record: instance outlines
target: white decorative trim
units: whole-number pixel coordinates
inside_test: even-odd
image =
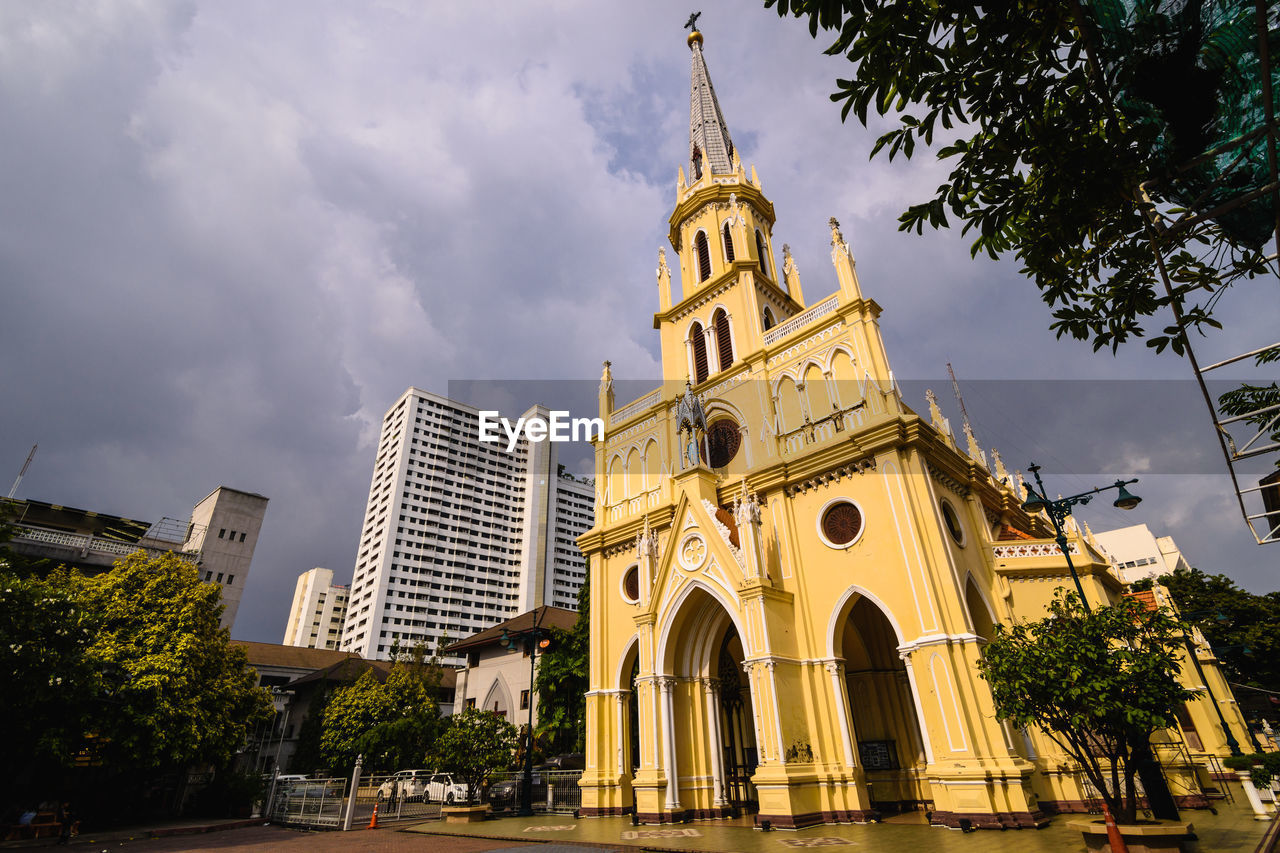
[[[745,558],[741,548],[734,547],[730,539],[731,533],[727,526],[716,517],[717,507],[704,497],[702,503],[712,523],[719,533],[725,545],[731,553],[740,568],[745,570]]]
[[[967,531],[965,525],[961,522],[959,512],[947,497],[938,497],[939,512],[942,517],[944,529],[950,539],[957,547],[964,548],[967,543]],[[960,534],[958,539],[953,535],[946,521],[948,508],[950,510]]]
[[[839,496],[830,500],[821,507],[816,515],[816,527],[819,538],[825,545],[835,550],[847,550],[857,544],[865,533],[867,526],[867,517],[861,505],[851,498],[844,496]],[[823,530],[823,520],[828,510],[838,503],[849,503],[858,511],[860,518],[859,528],[853,539],[843,544],[838,544],[829,540]]]
[[[619,584],[619,594],[626,603],[633,605],[639,604],[640,600],[638,594],[635,599],[630,598],[626,592],[626,578],[633,569],[637,574],[637,588],[639,589],[639,563],[633,563],[625,567],[620,577]]]
[[[998,559],[1013,559],[1043,557],[1059,556],[1063,553],[1055,542],[1028,542],[1019,544],[1001,545],[994,545],[992,549],[994,557]],[[1078,543],[1072,541],[1068,543],[1068,552],[1075,557],[1080,554]]]
[[[914,640],[901,643],[897,648],[901,657],[915,651],[932,646],[959,644],[974,642],[983,642],[982,638],[973,633],[968,632],[961,634],[946,634],[940,633],[921,636]]]
[[[839,303],[838,293],[833,295],[764,334],[764,344],[768,346],[786,337],[817,319],[835,311]]]
[[[661,389],[657,389],[629,404],[611,413],[610,420],[614,423],[620,423],[630,418],[636,414],[657,404],[661,399]]]

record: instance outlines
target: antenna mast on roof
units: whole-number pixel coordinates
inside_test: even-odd
[[[13,499],[22,480],[29,467],[38,447],[38,444],[34,444],[14,483],[9,491],[7,498]]]
[[[948,362],[947,367],[954,394],[959,406],[962,415],[963,423],[967,433],[971,432],[971,426],[969,418],[958,383],[950,362]]]

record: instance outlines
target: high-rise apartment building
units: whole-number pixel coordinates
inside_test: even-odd
[[[350,587],[332,584],[333,572],[327,568],[317,567],[299,575],[283,641],[283,645],[334,650],[338,648]]]
[[[479,410],[411,386],[387,412],[382,426],[340,648],[371,658],[386,658],[397,641],[403,646],[423,642],[431,648],[466,637],[544,603],[574,609],[586,564],[576,548],[576,537],[593,524],[594,485],[561,474],[555,442],[529,442],[522,436],[510,453],[505,441],[490,443],[479,440]],[[548,410],[534,406],[523,417],[548,416]]]

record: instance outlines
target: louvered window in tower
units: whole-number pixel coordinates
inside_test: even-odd
[[[770,275],[766,257],[765,244],[761,233],[756,231],[755,236],[757,252],[761,273],[767,276]]]
[[[732,263],[735,259],[734,248],[729,223],[726,222],[723,227],[723,236],[725,252],[727,262]]]
[[[726,311],[722,309],[717,311],[713,319],[713,325],[715,336],[720,370],[726,370],[733,362],[732,340],[729,321]]]
[[[691,329],[690,333],[693,363],[694,383],[699,384],[706,380],[709,374],[708,363],[708,356],[704,329],[700,323],[695,323]]]
[[[703,231],[699,231],[694,242],[694,249],[699,272],[699,281],[705,281],[711,276],[711,266],[707,234]]]

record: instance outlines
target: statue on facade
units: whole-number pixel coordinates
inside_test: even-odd
[[[706,418],[700,399],[692,391],[691,383],[687,378],[686,389],[677,406],[677,431],[681,438],[682,458],[682,467],[693,467],[705,461],[706,456],[701,447],[707,428]]]

